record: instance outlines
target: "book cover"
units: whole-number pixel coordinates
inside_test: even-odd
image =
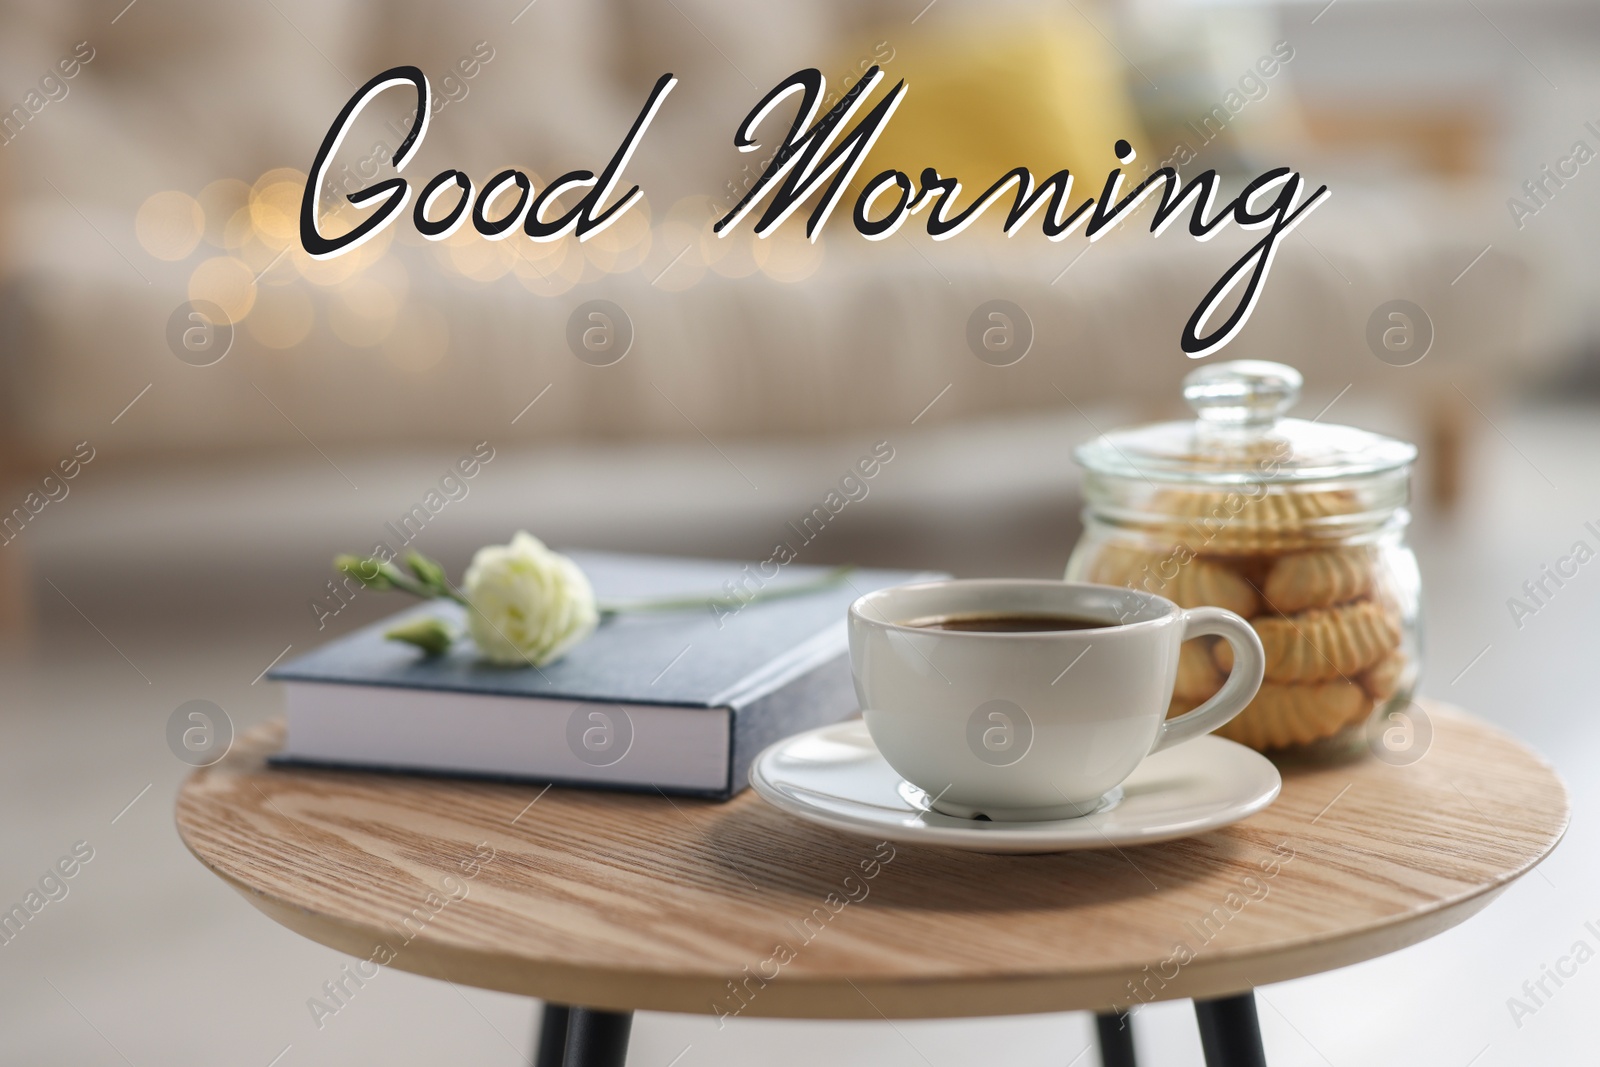
[[[547,667],[504,667],[480,661],[470,640],[435,658],[382,636],[398,619],[385,619],[275,668],[267,677],[285,683],[290,736],[281,760],[564,782],[723,797],[742,789],[749,762],[762,748],[783,736],[847,717],[857,710],[849,669],[844,617],[855,597],[889,585],[936,577],[926,572],[854,570],[836,585],[804,594],[735,606],[621,614],[607,618],[590,638]],[[728,594],[730,586],[749,594],[812,582],[829,568],[790,565],[768,578],[752,563],[573,551],[602,601]],[[463,608],[437,600],[411,609],[398,618],[431,613],[459,622]]]

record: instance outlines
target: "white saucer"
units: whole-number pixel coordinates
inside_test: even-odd
[[[1278,795],[1282,781],[1273,763],[1251,749],[1219,737],[1203,736],[1147,757],[1121,787],[1108,796],[1098,811],[1080,818],[1042,822],[993,822],[968,820],[928,810],[926,793],[902,780],[878,752],[862,720],[852,720],[799,734],[766,748],[751,766],[750,781],[757,793],[777,807],[803,819],[848,833],[902,843],[994,853],[1042,853],[1154,843],[1198,834],[1237,822],[1267,807]]]

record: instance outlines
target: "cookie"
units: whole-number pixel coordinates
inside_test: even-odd
[[[1372,588],[1374,571],[1371,555],[1365,547],[1348,547],[1286,555],[1277,559],[1267,577],[1262,592],[1269,607],[1278,613],[1287,615],[1313,608],[1327,607],[1360,598]]]
[[[1259,597],[1249,582],[1229,569],[1201,559],[1192,559],[1180,564],[1185,555],[1176,549],[1163,553],[1111,545],[1102,549],[1085,573],[1089,582],[1125,586],[1166,597],[1186,609],[1207,606],[1221,607],[1247,618],[1256,613],[1260,605]]]
[[[1267,577],[1279,557],[1278,554],[1255,553],[1227,555],[1209,554],[1205,557],[1206,561],[1225,568],[1241,576],[1258,594],[1264,589]],[[1263,603],[1262,607],[1270,611],[1270,605]]]
[[[1382,702],[1393,696],[1400,687],[1409,665],[1409,658],[1401,651],[1397,649],[1367,669],[1358,679],[1366,692],[1376,701]]]
[[[1321,490],[1290,492],[1273,492],[1258,484],[1235,490],[1212,489],[1196,490],[1165,489],[1152,496],[1149,510],[1181,517],[1206,518],[1221,522],[1260,527],[1288,527],[1327,518],[1356,513],[1363,509],[1359,497],[1352,490]]]
[[[1257,618],[1251,622],[1262,642],[1266,661],[1265,679],[1270,682],[1289,683],[1322,682],[1337,678],[1350,679],[1383,658],[1398,645],[1402,634],[1397,616],[1375,600],[1364,600],[1325,609],[1313,609],[1293,616]],[[1232,648],[1224,641],[1213,650],[1216,661],[1225,672],[1233,668]]]
[[[1227,677],[1216,666],[1207,638],[1199,638],[1181,644],[1174,698],[1196,704],[1208,699],[1220,689]]]
[[[1153,581],[1156,569],[1167,554],[1111,543],[1102,546],[1094,554],[1083,574],[1083,580],[1094,583],[1142,588],[1145,581]]]
[[[1364,718],[1373,706],[1372,701],[1359,685],[1342,679],[1318,684],[1304,685],[1264,683],[1251,703],[1237,716],[1213,732],[1258,750],[1274,749],[1306,744],[1334,735],[1347,726]]]
[[[1261,484],[1234,490],[1163,490],[1153,495],[1147,509],[1183,520],[1184,541],[1194,552],[1227,554],[1243,551],[1281,551],[1313,543],[1318,522],[1360,512],[1364,508],[1357,494],[1348,490],[1322,490],[1303,492],[1268,492]]]
[[[1200,559],[1194,559],[1178,568],[1177,573],[1159,593],[1186,609],[1208,606],[1220,607],[1246,618],[1255,615],[1260,608],[1260,600],[1255,590],[1246,579],[1226,568]]]

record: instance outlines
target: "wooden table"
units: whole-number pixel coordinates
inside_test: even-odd
[[[224,760],[190,776],[177,801],[177,825],[190,851],[267,915],[298,933],[359,958],[351,973],[370,976],[378,965],[546,1000],[540,1063],[581,1065],[622,1064],[632,1010],[776,1017],[894,1019],[1091,1010],[1099,1013],[1105,1063],[1133,1063],[1126,1012],[1146,1001],[1195,997],[1208,1065],[1264,1064],[1251,989],[1380,956],[1439,933],[1476,913],[1555,848],[1569,820],[1568,793],[1548,763],[1501,732],[1455,710],[1428,705],[1434,736],[1425,757],[1406,767],[1368,757],[1342,766],[1286,770],[1282,796],[1270,809],[1238,825],[1182,842],[1032,857],[980,855],[877,844],[793,820],[748,792],[727,803],[486,782],[267,768],[262,762],[282,741],[279,723],[248,732]]]

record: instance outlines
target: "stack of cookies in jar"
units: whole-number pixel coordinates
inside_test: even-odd
[[[1130,587],[1168,598],[1184,608],[1218,606],[1246,618],[1262,640],[1266,663],[1264,681],[1255,699],[1217,734],[1264,751],[1323,745],[1361,735],[1371,714],[1397,697],[1407,700],[1415,671],[1415,650],[1408,647],[1402,603],[1382,535],[1358,541],[1328,535],[1330,529],[1349,529],[1344,519],[1364,509],[1356,493],[1344,490],[1276,492],[1257,486],[1236,491],[1162,489],[1149,502],[1145,514],[1154,519],[1145,530],[1125,526],[1083,545],[1070,570],[1081,580]],[[1218,692],[1232,667],[1232,648],[1220,638],[1204,637],[1184,643],[1169,718],[1190,711]]]

